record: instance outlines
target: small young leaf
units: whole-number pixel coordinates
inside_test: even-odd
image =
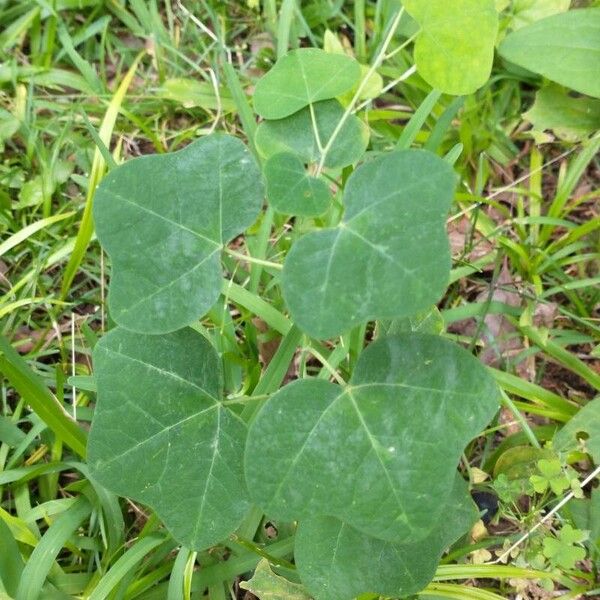
[[[445,219],[452,198],[455,177],[451,167],[435,154],[420,150],[404,150],[386,154],[359,167],[348,180],[344,195],[345,212],[343,221],[335,228],[311,232],[295,243],[285,261],[282,280],[284,297],[296,324],[314,338],[325,339],[346,332],[354,325],[373,319],[398,318],[412,315],[438,301],[447,286],[450,267],[449,243],[445,229]]]
[[[306,108],[287,118],[274,121],[264,121],[258,126],[255,141],[260,154],[267,158],[277,153],[288,152],[295,154],[304,162],[318,162],[321,156],[320,148],[324,147],[334,131],[344,112],[338,100],[327,100],[313,105],[319,140],[315,136],[310,110]],[[326,157],[325,166],[329,168],[340,168],[357,162],[364,153],[369,141],[369,130],[360,119],[352,115],[346,121],[336,138]]]
[[[240,587],[251,592],[255,596],[261,600],[310,600],[310,598],[306,593],[301,585],[291,582],[284,578],[274,573],[266,559],[262,559],[258,564],[251,579],[246,582],[241,582]]]
[[[250,427],[245,452],[246,478],[252,498],[269,516],[285,520],[306,519],[321,515],[336,517],[364,533],[390,541],[423,539],[433,529],[453,486],[456,466],[464,446],[484,427],[498,408],[498,391],[495,383],[482,365],[464,349],[440,337],[411,333],[406,335],[381,338],[362,352],[350,383],[343,387],[323,380],[305,379],[289,384],[268,400]]]
[[[187,329],[160,336],[135,334],[122,329],[115,329],[102,338],[93,351],[93,359],[98,391],[98,399],[88,444],[88,460],[93,477],[113,492],[143,502],[154,509],[177,540],[188,548],[202,550],[220,541],[238,526],[249,507],[243,478],[242,455],[246,432],[246,425],[221,403],[222,381],[220,359],[208,341],[200,333]]]
[[[494,48],[499,22],[494,0],[455,0],[451,2],[447,0],[403,0],[404,7],[421,26],[421,31],[415,43],[415,59],[419,74],[433,87],[448,94],[461,95],[471,94],[485,84],[490,75],[494,53]]]
[[[349,56],[329,53],[315,48],[305,48],[291,51],[277,61],[273,68],[257,82],[253,98],[255,113],[266,119],[280,119],[288,116],[315,102],[337,97],[352,88],[359,80],[361,72],[358,62]]]
[[[134,331],[157,334],[176,330],[189,324],[204,314],[216,301],[221,290],[220,252],[227,242],[251,225],[259,214],[264,196],[261,174],[254,160],[242,142],[228,135],[212,134],[193,143],[180,151],[165,155],[144,156],[128,162],[109,172],[96,192],[94,211],[98,238],[111,258],[113,270],[108,300],[111,316],[120,325]]]
[[[267,198],[276,211],[289,215],[316,216],[323,214],[330,205],[331,196],[327,184],[322,180],[309,175],[300,159],[296,155],[289,153],[279,153],[269,158],[264,167],[264,171],[267,187]]]
[[[468,495],[466,483],[458,475],[452,493],[443,507],[444,517],[427,537],[416,543],[391,543],[367,535],[332,517],[314,517],[300,522],[296,536],[294,554],[299,573],[307,588],[316,600],[349,600],[368,592],[387,597],[405,597],[420,591],[432,579],[443,551],[470,528],[478,517],[478,511]]]
[[[524,68],[544,76],[551,80],[585,94],[600,98],[600,8],[574,10],[545,18],[508,35],[499,47],[500,54],[506,59]]]

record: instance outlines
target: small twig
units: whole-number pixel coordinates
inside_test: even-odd
[[[358,87],[350,103],[336,126],[323,150],[315,175],[317,178],[321,173],[324,167],[327,155],[349,116],[353,113],[354,108],[360,97],[368,81],[384,59],[386,50],[391,42],[402,17],[404,13],[404,8],[402,8],[395,17],[391,25],[387,35],[378,54],[364,77]]]
[[[396,86],[398,84],[407,79],[414,74],[417,70],[416,65],[414,65],[408,69],[399,77],[394,80],[388,84],[381,90],[380,95],[385,93]],[[373,99],[367,99],[355,108],[354,112],[357,112],[361,110],[371,103]]]

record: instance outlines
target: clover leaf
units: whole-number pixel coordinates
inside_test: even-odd
[[[569,479],[564,472],[561,464],[558,459],[542,459],[537,462],[537,465],[540,475],[535,474],[530,476],[530,480],[536,493],[544,493],[549,487],[555,495],[559,495],[565,490],[570,487],[570,483]]]
[[[95,195],[94,215],[98,238],[112,260],[112,274],[108,300],[111,316],[119,325],[141,333],[166,333],[188,325],[208,311],[217,299],[221,289],[220,253],[226,243],[250,226],[258,216],[264,197],[262,179],[257,165],[244,144],[236,138],[222,134],[212,134],[193,143],[182,150],[170,154],[144,156],[127,162],[109,172],[100,185]]]
[[[342,222],[335,228],[311,232],[297,241],[285,260],[282,279],[283,294],[294,321],[303,331],[316,338],[323,339],[344,333],[355,325],[372,319],[399,318],[411,316],[437,302],[448,285],[450,266],[449,244],[445,228],[445,219],[452,199],[455,177],[450,166],[434,154],[420,150],[403,150],[390,153],[361,165],[348,180],[344,194],[345,213]]]
[[[208,341],[196,331],[185,329],[161,336],[141,335],[118,328],[105,335],[95,347],[93,357],[98,396],[88,447],[88,458],[92,476],[111,491],[145,503],[155,510],[176,539],[188,548],[203,549],[220,541],[238,526],[249,507],[243,478],[242,455],[247,426],[221,402],[223,384],[219,357]]]
[[[549,560],[552,566],[559,567],[565,569],[573,569],[578,561],[583,560],[586,555],[585,549],[576,545],[585,541],[588,537],[588,533],[575,529],[566,523],[562,528],[558,534],[558,538],[546,537],[543,542],[543,553]]]
[[[267,401],[249,428],[245,454],[245,474],[252,499],[271,517],[286,520],[300,520],[318,516],[334,517],[369,535],[393,542],[404,539],[421,540],[434,528],[453,485],[455,470],[464,447],[487,423],[498,408],[498,391],[495,383],[482,365],[464,349],[438,336],[410,333],[381,338],[363,350],[349,384],[342,386],[318,379],[299,380],[284,387]]]

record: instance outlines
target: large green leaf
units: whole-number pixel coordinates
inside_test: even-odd
[[[267,158],[277,153],[288,152],[295,154],[304,162],[317,162],[321,157],[320,147],[324,147],[341,119],[344,111],[337,100],[327,100],[313,105],[316,125],[320,140],[316,139],[309,108],[304,109],[287,118],[273,121],[264,121],[258,126],[255,141],[260,154]],[[369,130],[360,119],[352,115],[345,122],[326,156],[325,166],[329,168],[340,168],[357,162],[364,153],[369,141]]]
[[[113,492],[143,502],[154,509],[177,540],[188,548],[203,549],[220,541],[238,526],[249,507],[243,477],[242,456],[246,432],[246,425],[221,403],[222,377],[219,357],[208,341],[200,333],[187,329],[160,336],[141,335],[116,328],[100,340],[94,350],[94,368],[98,391],[98,399],[89,439],[88,456],[93,477]]]
[[[391,543],[367,535],[332,517],[314,517],[300,522],[296,536],[294,555],[300,576],[315,600],[351,600],[362,594],[371,593],[388,597],[404,597],[420,591],[432,579],[443,551],[470,528],[478,517],[478,512],[468,493],[466,483],[457,475],[451,495],[443,504],[443,518],[426,538],[416,543]]]
[[[570,452],[576,450],[580,450],[589,453],[596,465],[600,465],[600,398],[597,398],[587,404],[573,417],[569,421],[563,428],[556,433],[553,439],[553,448],[558,452]]]
[[[498,407],[498,391],[495,383],[484,367],[464,349],[440,337],[412,333],[382,338],[367,347],[361,355],[349,384],[343,387],[323,380],[305,379],[289,384],[268,400],[250,426],[245,453],[245,473],[251,497],[270,517],[286,520],[299,520],[322,516],[336,517],[364,533],[393,542],[400,540],[415,542],[424,538],[432,531],[452,490],[456,467],[464,447],[491,419]]]
[[[358,62],[346,55],[332,54],[316,48],[305,48],[291,51],[277,61],[273,68],[257,82],[253,97],[255,110],[258,115],[267,119],[280,119],[286,117],[315,102],[336,97],[351,89],[360,79],[361,71]]]
[[[267,186],[267,197],[272,206],[279,212],[286,214],[308,216],[317,216],[324,213],[330,205],[331,197],[327,183],[322,180],[308,174],[302,162],[296,155],[289,153],[279,153],[268,159],[264,166],[264,170]]]
[[[419,74],[433,87],[448,94],[460,95],[472,93],[485,84],[490,75],[493,61],[495,40],[498,32],[499,21],[494,0],[403,0],[403,5],[422,27],[415,44],[415,59]]]
[[[344,195],[345,212],[343,220],[337,227],[309,233],[295,243],[285,261],[282,280],[284,296],[295,323],[310,336],[323,339],[343,333],[356,324],[372,319],[398,318],[412,315],[438,301],[447,286],[450,267],[449,245],[445,229],[445,219],[452,199],[455,177],[449,164],[430,152],[419,150],[403,150],[386,154],[359,167],[348,180]]]
[[[254,160],[242,142],[228,135],[214,134],[196,141],[180,151],[166,155],[143,156],[128,162],[111,171],[103,180],[96,193],[94,211],[98,238],[112,259],[112,274],[109,297],[110,316],[119,324],[131,330],[146,333],[162,333],[173,331],[191,323],[205,313],[217,300],[221,286],[220,253],[226,243],[253,223],[260,211],[264,195],[261,174]]]
[[[541,20],[508,35],[499,47],[500,54],[506,59],[522,67],[546,77],[551,80],[588,95],[600,97],[600,7],[589,9],[580,9],[554,15]]]

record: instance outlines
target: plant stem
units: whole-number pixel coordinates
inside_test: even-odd
[[[520,425],[523,431],[533,446],[539,449],[541,446],[534,433],[523,415],[515,405],[508,395],[501,388],[500,390],[503,404],[510,410]]]
[[[359,85],[350,103],[346,109],[323,150],[315,175],[317,178],[323,170],[327,155],[349,116],[353,113],[355,106],[359,99],[364,88],[371,77],[383,60],[387,49],[400,22],[401,18],[404,13],[404,8],[402,8],[395,17],[392,23],[382,46],[369,69]]]
[[[258,264],[264,266],[279,270],[283,270],[283,265],[269,261],[257,258],[237,252],[231,249],[226,247],[224,251],[231,256],[240,260],[250,263]]]

